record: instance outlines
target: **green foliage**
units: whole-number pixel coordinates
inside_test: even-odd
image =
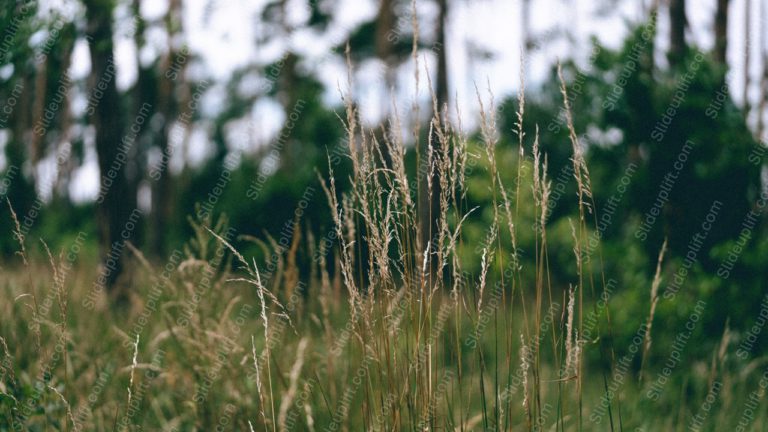
[[[592,51],[590,68],[581,69],[573,63],[563,63],[576,127],[587,153],[596,207],[597,230],[602,216],[610,211],[610,221],[601,231],[603,269],[621,281],[622,290],[613,301],[617,311],[614,322],[627,324],[616,327],[620,346],[626,346],[641,317],[647,315],[652,271],[663,239],[669,239],[670,250],[663,270],[662,294],[672,283],[675,273],[689,270],[676,300],[662,300],[655,320],[674,329],[684,325],[690,305],[701,299],[711,304],[729,304],[728,308],[712,307],[703,319],[697,342],[688,346],[692,356],[710,351],[718,341],[727,318],[734,328],[747,328],[757,314],[763,293],[760,281],[765,279],[766,260],[759,241],[765,231],[765,214],[759,215],[749,241],[737,247],[740,253],[728,280],[717,275],[729,252],[734,249],[750,211],[757,208],[761,187],[762,145],[753,138],[740,111],[730,99],[724,70],[706,55],[692,49],[677,69],[667,70],[654,66],[651,56],[653,45],[644,41],[645,26],[637,27],[618,52],[596,45]],[[550,216],[552,240],[568,236],[565,219],[575,217],[576,207],[575,183],[572,178],[558,183],[558,177],[570,163],[559,82],[555,69],[539,91],[526,102],[526,134],[533,135],[535,124],[539,126],[542,151],[547,154],[554,188],[561,183],[565,192]],[[511,98],[502,105],[502,130],[511,130],[515,122],[516,100]],[[721,205],[709,230],[702,227],[717,200]],[[554,253],[554,274],[565,261],[568,250]],[[664,176],[672,173],[678,176],[662,193]],[[684,260],[688,254],[695,257],[691,268]],[[622,177],[627,178],[626,192],[622,194]],[[671,343],[662,334],[660,345]],[[687,140],[693,143],[689,152],[685,148]],[[613,206],[611,198],[619,198]]]

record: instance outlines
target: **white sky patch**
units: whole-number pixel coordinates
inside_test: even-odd
[[[118,91],[123,92],[135,84],[138,76],[137,64],[136,47],[132,40],[119,39],[115,44],[115,57],[121,59],[118,63],[116,80],[116,84]]]
[[[86,145],[85,155],[83,165],[79,168],[75,170],[70,181],[69,188],[69,192],[72,200],[76,203],[82,203],[92,201],[98,197],[100,177],[97,161],[97,157],[93,145]]]
[[[10,137],[10,132],[6,129],[0,129],[0,149],[4,149],[7,144]],[[8,161],[3,150],[0,154],[0,171],[5,171],[8,167]]]
[[[172,173],[176,174],[180,172],[186,163],[194,167],[200,167],[213,153],[213,147],[209,141],[206,130],[200,127],[194,127],[190,132],[188,140],[188,147],[179,153],[179,158],[175,153],[171,163]],[[181,155],[185,153],[183,158]]]
[[[187,1],[184,6],[184,24],[188,43],[194,53],[201,55],[211,75],[217,79],[226,79],[234,70],[251,62],[255,55],[255,37],[254,28],[256,24],[256,12],[261,1],[211,0],[212,8],[206,8],[208,1],[204,0]]]
[[[731,66],[729,73],[729,84],[731,88],[731,97],[740,104],[744,103],[743,90],[745,79],[744,72],[747,67],[746,62],[747,42],[744,36],[745,20],[745,0],[733,0],[730,7],[728,49],[728,61]],[[749,43],[750,64],[748,69],[752,86],[748,95],[753,107],[759,101],[759,88],[755,84],[762,74],[762,56],[759,51],[760,35],[758,29],[768,33],[768,5],[762,0],[751,4],[751,17],[752,30]],[[768,37],[766,33],[762,37]]]
[[[238,153],[245,152],[249,152],[254,146],[254,138],[253,133],[254,125],[248,117],[230,121],[225,127],[225,133],[229,151]]]
[[[151,1],[145,1],[141,2],[141,7],[140,11],[143,17],[148,20],[157,20],[162,19],[167,12],[169,5],[168,0],[155,0]],[[190,5],[191,4],[196,2],[189,1]]]
[[[252,133],[254,134],[254,146],[270,145],[272,139],[280,132],[285,119],[285,114],[280,106],[276,101],[270,100],[261,100],[256,103],[251,112]],[[249,151],[255,151],[257,148],[253,148]]]
[[[151,183],[145,180],[140,182],[137,192],[137,206],[142,213],[149,214],[152,209],[152,200]]]
[[[88,44],[84,39],[76,41],[73,51],[70,69],[70,75],[73,80],[82,80],[87,78],[90,68],[90,56]]]

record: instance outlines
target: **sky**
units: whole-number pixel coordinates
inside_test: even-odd
[[[452,0],[448,26],[448,60],[451,73],[450,94],[456,95],[465,125],[472,128],[477,108],[475,84],[482,89],[491,87],[497,100],[516,91],[520,84],[521,32],[521,0]],[[191,51],[202,59],[203,65],[189,71],[198,78],[213,78],[215,83],[204,99],[203,114],[213,114],[223,102],[222,85],[234,70],[257,59],[277,59],[281,46],[258,47],[254,42],[259,28],[256,16],[264,0],[184,0],[185,42]],[[575,58],[584,68],[589,55],[588,40],[594,35],[609,48],[617,48],[626,34],[629,23],[637,22],[643,15],[642,0],[623,0],[619,6],[598,14],[602,0],[533,0],[531,4],[529,29],[536,36],[568,27],[577,41],[572,44],[562,38],[546,45],[544,49],[530,53],[525,73],[526,86],[529,92],[541,81],[558,58]],[[347,29],[376,13],[376,2],[372,0],[337,0],[339,4],[333,9],[337,20],[331,37],[322,39],[300,34],[290,41],[283,41],[310,55],[312,65],[329,89],[345,88],[346,68],[337,56],[328,56],[328,48],[344,41]],[[115,43],[118,88],[127,89],[136,79],[137,59],[151,60],[169,44],[162,30],[150,33],[146,50],[138,55],[132,40],[133,31],[128,8],[123,3],[116,12],[118,24]],[[232,150],[248,151],[269,143],[282,124],[282,113],[276,103],[266,101],[257,104],[248,118],[232,125]],[[354,92],[362,107],[363,119],[378,123],[384,105],[392,100],[389,91],[381,87],[377,64],[369,63],[360,67]],[[730,8],[729,60],[732,70],[729,80],[731,87],[740,90],[743,84],[744,56],[744,0],[732,0]],[[711,49],[713,41],[711,32],[716,0],[688,0],[687,14],[690,24],[688,39],[705,49]],[[94,199],[98,191],[98,172],[95,153],[92,148],[88,153],[86,165],[77,172],[69,189],[76,201],[84,201]],[[171,166],[177,169],[185,163],[200,163],[211,150],[202,131],[193,131],[187,152],[179,152],[186,160],[172,161]],[[408,63],[399,72],[397,100],[409,105],[413,99],[413,65]],[[85,77],[89,71],[88,46],[82,41],[76,45],[71,75],[75,79]],[[142,14],[146,19],[161,18],[167,10],[167,0],[142,1]],[[659,18],[658,51],[663,53],[667,45],[668,22],[664,13]],[[494,54],[491,60],[470,62],[468,52],[474,46]],[[304,12],[303,0],[289,0],[293,16],[298,20]],[[74,12],[72,0],[49,0],[48,4]],[[339,91],[330,90],[326,101],[332,105],[340,103]],[[753,25],[765,22],[757,12],[759,0],[753,3]],[[751,71],[756,78],[760,74],[758,62],[753,62]],[[428,16],[431,2],[419,0],[417,5],[423,5]],[[428,57],[425,64],[434,72],[434,59]],[[735,99],[740,102],[741,91],[735,91]],[[420,99],[426,102],[428,96],[423,90]],[[425,21],[421,25],[426,29],[431,24]],[[754,44],[753,57],[758,55]],[[665,62],[661,53],[658,61]]]

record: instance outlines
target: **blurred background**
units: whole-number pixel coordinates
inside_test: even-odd
[[[768,275],[768,242],[765,237],[765,128],[768,85],[768,6],[763,0],[416,0],[415,5],[407,0],[110,0],[26,1],[3,0],[0,23],[0,197],[7,198],[33,251],[42,237],[57,251],[84,237],[82,262],[119,262],[108,283],[119,281],[126,240],[137,246],[152,260],[160,261],[194,234],[189,220],[209,220],[224,215],[239,234],[277,238],[301,208],[300,228],[319,234],[331,227],[330,213],[317,176],[327,177],[330,157],[342,191],[350,168],[343,124],[342,94],[351,94],[365,128],[402,134],[406,144],[415,142],[410,125],[420,124],[426,138],[432,110],[431,86],[439,106],[477,142],[479,119],[476,87],[485,101],[492,90],[498,116],[500,168],[511,186],[518,149],[514,127],[522,74],[525,78],[527,147],[537,125],[553,184],[551,270],[555,282],[572,267],[569,218],[578,217],[576,187],[571,170],[571,149],[555,63],[561,62],[576,126],[591,170],[598,222],[594,232],[608,273],[619,281],[617,322],[623,314],[643,314],[657,255],[665,238],[669,241],[667,279],[685,269],[685,296],[710,298],[729,308],[711,308],[700,332],[719,335],[727,318],[735,329],[746,327],[756,315]],[[466,244],[482,244],[492,211],[486,176],[480,168],[468,174],[468,204],[484,207],[468,221]],[[3,200],[0,222],[2,262],[11,267],[17,246],[9,204]],[[702,235],[702,224],[719,201],[716,220]],[[386,123],[395,112],[406,127],[399,131]],[[241,243],[248,255],[262,254],[257,244]],[[522,250],[534,250],[532,233],[520,241]],[[419,87],[415,83],[414,46],[419,60]],[[415,170],[414,152],[409,148],[410,169]],[[685,311],[665,311],[684,320]]]

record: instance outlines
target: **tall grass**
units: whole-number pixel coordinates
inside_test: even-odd
[[[329,157],[330,177],[319,179],[334,222],[329,233],[302,232],[298,218],[287,247],[273,238],[261,240],[235,233],[224,220],[191,221],[196,233],[183,250],[173,252],[165,264],[153,265],[131,246],[135,272],[132,307],[121,312],[110,309],[104,300],[92,308],[82,301],[94,275],[86,266],[75,267],[69,278],[62,270],[62,259],[49,255],[49,269],[28,260],[28,242],[17,228],[21,261],[16,272],[4,271],[0,327],[0,430],[267,430],[271,431],[444,430],[622,430],[641,426],[653,430],[682,429],[686,416],[670,420],[641,414],[648,407],[633,379],[613,392],[617,368],[609,309],[596,306],[608,286],[600,258],[585,261],[587,241],[597,215],[583,148],[571,120],[567,85],[563,79],[562,90],[578,195],[578,219],[572,222],[571,242],[574,266],[569,287],[552,286],[547,220],[551,191],[546,154],[542,154],[537,136],[524,136],[525,94],[520,92],[516,128],[518,152],[513,161],[499,159],[495,104],[491,90],[477,92],[480,115],[480,143],[464,134],[460,112],[452,122],[433,94],[432,115],[415,173],[408,171],[406,134],[397,110],[382,134],[360,125],[353,95],[345,94],[344,122],[352,167],[349,191],[340,192]],[[485,168],[490,202],[483,208],[469,206],[467,172],[472,164]],[[481,246],[465,244],[467,222],[483,211],[492,215]],[[709,388],[721,373],[728,339],[727,331],[706,376]],[[642,357],[645,367],[661,271],[656,271]],[[238,252],[237,241],[255,241],[268,259],[259,262]],[[38,301],[47,290],[55,294],[58,315],[45,312]],[[309,251],[310,272],[300,272],[297,251]],[[423,214],[437,202],[437,224],[423,224]],[[517,240],[522,236],[533,237],[534,251],[522,251]],[[680,400],[680,412],[696,412],[697,403]],[[729,419],[721,415],[710,424],[724,426]],[[409,134],[420,137],[418,121]]]

